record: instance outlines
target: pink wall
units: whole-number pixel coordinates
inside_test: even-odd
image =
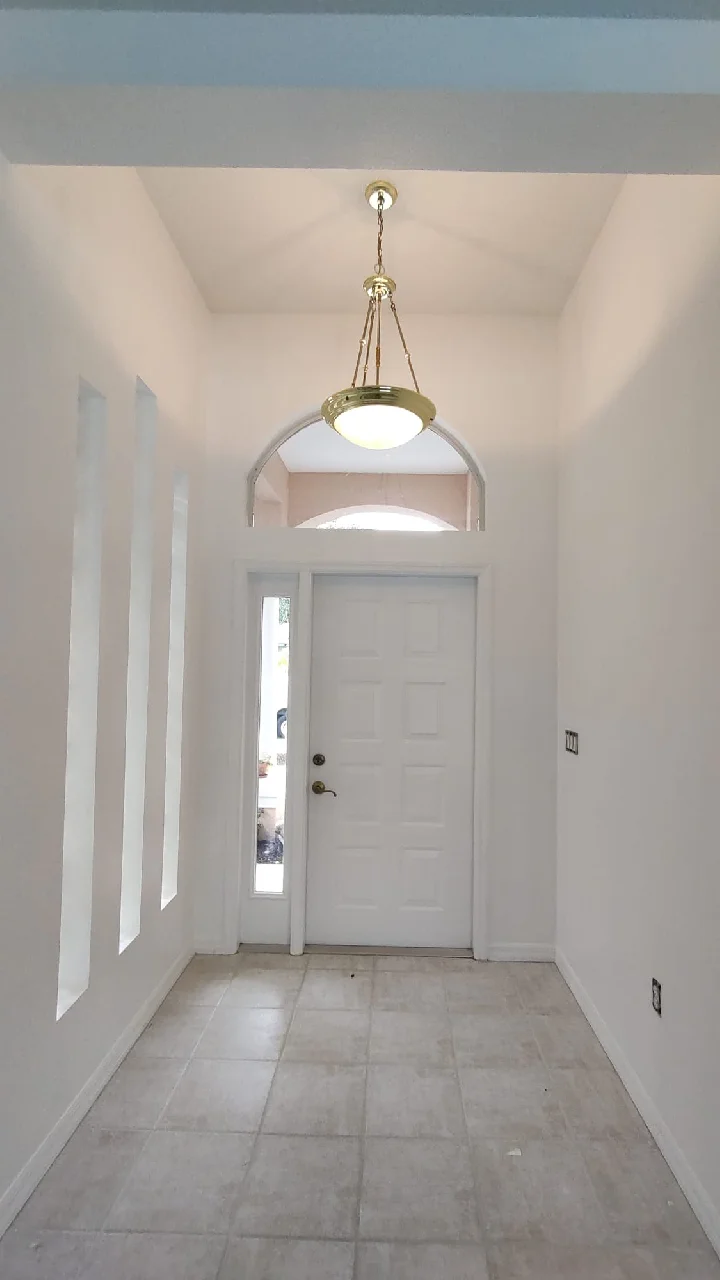
[[[409,508],[438,518],[458,528],[465,529],[467,514],[467,479],[465,474],[435,475],[305,473],[296,472],[289,475],[287,523],[294,527],[312,518],[340,508],[371,505]],[[257,503],[256,523],[279,523],[267,518],[266,503]]]

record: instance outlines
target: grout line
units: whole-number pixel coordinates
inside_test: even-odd
[[[269,1104],[277,1071],[297,1006],[300,992],[304,984],[306,969],[303,974],[303,978],[296,992],[283,1038],[279,1050],[270,1086],[262,1112],[258,1123],[246,1168],[238,1188],[231,1213],[229,1229],[227,1233],[226,1245],[216,1275],[216,1280],[223,1268],[233,1234],[233,1228],[237,1218],[242,1199],[244,1188],[249,1176],[257,1150],[264,1120]]]
[[[190,1062],[189,1058],[184,1061],[183,1067],[165,1103],[161,1108],[152,1127],[147,1130],[123,1130],[127,1132],[146,1132],[147,1136],[135,1158],[132,1162],[126,1176],[123,1180],[118,1193],[112,1201],[102,1221],[101,1231],[105,1229],[105,1225],[124,1192],[154,1133],[158,1131],[159,1123],[181,1081],[187,1072]],[[107,1087],[117,1077],[117,1071],[105,1087]],[[179,1059],[163,1059],[167,1061],[178,1063]],[[94,1103],[87,1116],[90,1117],[95,1104]],[[150,1061],[158,1061],[158,1059],[150,1059]]]
[[[271,1083],[263,1109],[259,1120],[246,1171],[239,1188],[238,1197],[234,1212],[236,1217],[240,1204],[242,1190],[247,1179],[255,1157],[260,1136],[262,1132],[262,1128],[271,1098],[277,1072],[298,1005],[298,1001],[305,981],[306,970],[296,993],[290,1009],[290,1015],[275,1063],[275,1067]]]
[[[358,1280],[359,1268],[359,1257],[360,1225],[365,1167],[367,1127],[367,1103],[370,1062],[369,1056],[374,1006],[374,999],[377,969],[375,960],[370,971],[371,976],[370,999],[368,1009],[368,1024],[365,1048],[365,1078],[359,1140],[359,1166],[354,1245],[353,1272],[353,1280]]]
[[[477,1224],[479,1229],[479,1243],[484,1250],[486,1261],[490,1267],[487,1257],[487,1242],[481,1208],[478,1180],[476,1174],[472,1147],[468,1125],[464,1098],[460,1078],[460,1074],[455,1051],[453,1022],[448,1002],[445,980],[443,975],[442,983],[446,1017],[448,1024],[456,1085],[460,1100],[465,1136],[465,1142],[474,1192],[474,1199]]]

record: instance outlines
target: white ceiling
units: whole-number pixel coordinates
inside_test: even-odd
[[[385,262],[398,284],[397,302],[401,313],[461,314],[496,313],[556,314],[561,310],[616,197],[623,178],[610,174],[569,174],[385,171],[400,189],[399,203],[386,215]],[[375,220],[362,195],[367,182],[379,174],[354,170],[146,168],[138,172],[212,312],[343,313],[362,309],[362,282],[375,262]]]
[[[445,440],[431,431],[423,431],[419,437],[396,449],[384,450],[368,450],[352,444],[322,421],[302,430],[280,447],[279,454],[289,472],[333,472],[362,473],[439,474],[465,473],[467,469],[461,458]]]

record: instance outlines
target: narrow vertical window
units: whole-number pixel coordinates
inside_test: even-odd
[[[88,987],[90,971],[91,925],[95,811],[95,789],[103,517],[106,438],[106,404],[104,398],[83,382],[79,390],[75,512],[71,590],[66,767],[57,1017],[61,1017]]]
[[[143,858],[151,612],[154,472],[157,413],[157,399],[142,382],[138,380],[135,403],[135,448],[132,532],[131,539],[125,753],[125,773],[119,947],[121,953],[140,933]]]
[[[165,907],[177,894],[178,874],[181,777],[182,722],[183,700],[188,525],[188,478],[185,473],[177,472],[174,480],[170,597],[165,793],[164,832],[161,904]]]
[[[260,693],[259,708],[258,747],[257,839],[254,884],[256,893],[282,894],[284,885],[284,837],[287,755],[287,722],[289,659],[290,601],[289,597],[265,596],[262,603]]]

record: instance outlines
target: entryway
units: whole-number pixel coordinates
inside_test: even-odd
[[[306,945],[360,948],[471,951],[475,959],[487,958],[487,921],[490,910],[487,876],[491,701],[490,694],[491,577],[472,536],[397,534],[387,540],[367,531],[319,531],[284,531],[283,540],[264,534],[265,554],[258,562],[253,541],[237,567],[238,667],[246,672],[236,709],[243,736],[238,857],[227,863],[227,945],[289,946],[292,955],[301,955]],[[281,769],[284,806],[273,813],[266,794],[277,794]],[[268,864],[268,833],[274,825],[276,849]],[[268,640],[268,616],[283,618]],[[276,741],[278,714],[283,711],[283,738]]]
[[[324,576],[314,586],[309,756],[311,760],[308,833],[306,940],[311,943],[366,946],[469,947],[472,940],[473,808],[476,627],[476,582],[470,578]]]

